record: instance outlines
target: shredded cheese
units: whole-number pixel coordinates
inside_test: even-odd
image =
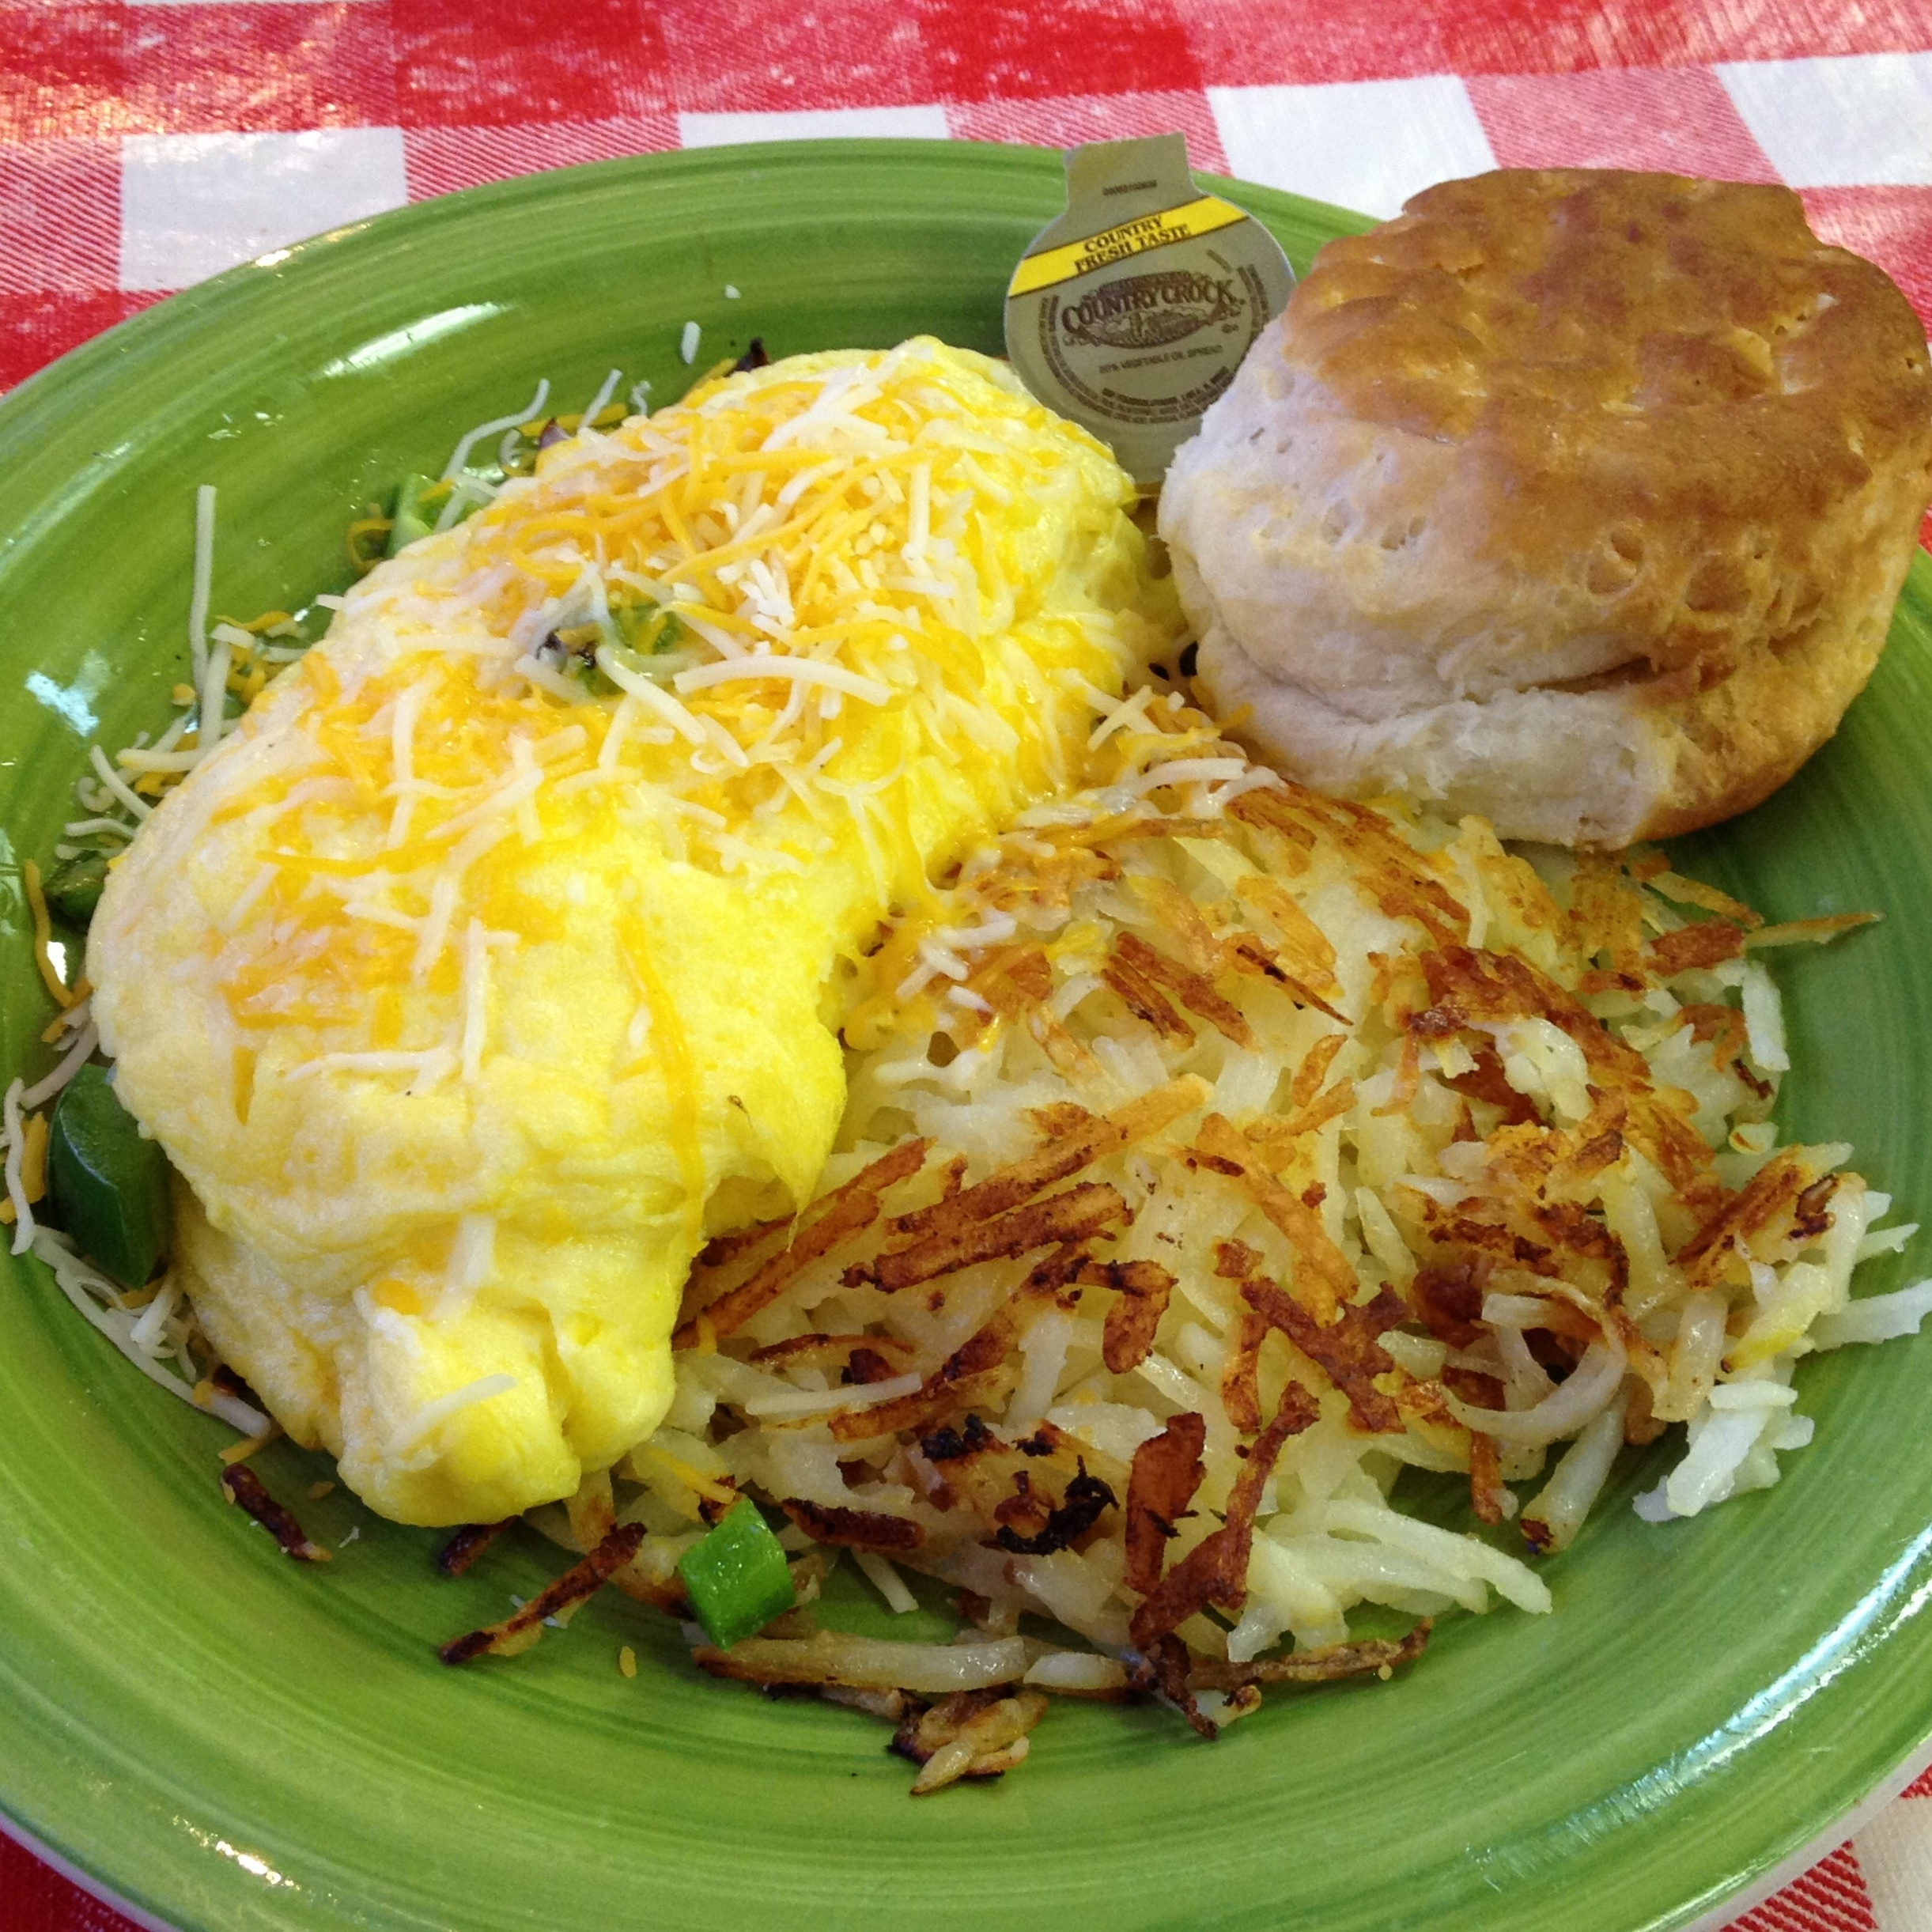
[[[24,1083],[17,1078],[10,1083],[0,1104],[0,1141],[5,1147],[4,1179],[8,1203],[13,1211],[15,1231],[10,1251],[16,1256],[25,1253],[32,1243],[36,1224],[25,1186],[24,1170],[25,1146],[21,1110]]]
[[[61,1091],[94,1053],[99,1045],[96,1030],[91,1019],[85,1023],[53,1071],[34,1086],[25,1090],[22,1098],[22,1105],[28,1109],[42,1106]]]
[[[679,674],[674,681],[679,694],[724,684],[769,678],[787,679],[852,695],[874,705],[883,705],[891,701],[891,687],[833,664],[812,660],[760,654],[727,660]]]
[[[291,1080],[308,1078],[326,1072],[406,1073],[418,1077],[448,1063],[448,1050],[440,1047],[419,1051],[339,1052],[322,1054],[292,1067],[285,1076]]]
[[[100,745],[91,746],[89,757],[101,783],[115,800],[127,807],[138,821],[146,819],[153,811],[152,805],[138,796],[112,767]]]
[[[693,746],[703,746],[709,741],[700,721],[675,698],[652,680],[618,662],[607,648],[596,653],[599,667],[627,695],[664,720],[679,735]]]
[[[207,622],[210,600],[217,492],[214,485],[198,486],[195,500],[194,558],[189,622],[189,637],[195,686],[202,688],[208,658]]]
[[[612,368],[578,422],[578,427],[595,427],[597,420],[610,402],[622,378],[622,369]]]
[[[508,1393],[520,1386],[519,1378],[505,1371],[484,1376],[424,1405],[391,1440],[388,1450],[391,1457],[401,1460],[418,1447],[440,1425],[462,1410]]]
[[[462,1076],[466,1082],[474,1083],[479,1076],[486,1033],[490,963],[487,940],[482,921],[473,917],[468,922],[463,945],[463,1025],[460,1063]]]
[[[466,468],[471,452],[478,444],[490,437],[519,427],[524,422],[541,416],[550,391],[547,379],[540,381],[528,406],[515,414],[492,419],[476,426],[459,440],[443,470],[440,480],[447,482],[456,478]]]
[[[36,964],[48,992],[63,1009],[73,1007],[78,996],[67,986],[55,967],[51,953],[51,926],[37,863],[29,858],[22,863],[22,879],[33,928],[33,951]]]

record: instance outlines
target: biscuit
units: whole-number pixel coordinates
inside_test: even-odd
[[[1159,520],[1197,634],[1204,694],[1284,772],[1325,790],[1358,796],[1402,792],[1452,813],[1482,812],[1504,835],[1600,848],[1686,831],[1747,809],[1783,783],[1832,732],[1877,661],[1932,490],[1932,378],[1924,327],[1876,266],[1817,239],[1790,191],[1635,172],[1500,171],[1431,188],[1373,232],[1329,244],[1170,469]]]

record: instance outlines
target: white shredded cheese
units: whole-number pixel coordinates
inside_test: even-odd
[[[580,701],[584,694],[580,687],[573,685],[561,673],[527,652],[516,659],[513,668],[533,686],[569,704]]]
[[[113,769],[100,746],[96,744],[89,747],[89,758],[103,785],[112,795],[133,813],[137,820],[144,820],[150,815],[153,807],[138,796]]]
[[[134,1317],[119,1306],[119,1288],[81,1257],[66,1236],[43,1225],[35,1231],[32,1251],[51,1269],[58,1286],[75,1310],[149,1379],[190,1405],[214,1414],[245,1437],[263,1435],[270,1427],[268,1416],[220,1389],[196,1387],[131,1342]]]
[[[62,1091],[96,1050],[99,1042],[97,1030],[90,1019],[84,1025],[52,1072],[23,1095],[21,1105],[31,1112]]]
[[[142,1311],[129,1331],[128,1340],[143,1353],[158,1359],[168,1352],[163,1348],[167,1325],[175,1314],[180,1298],[180,1286],[172,1276],[164,1280],[146,1309]]]
[[[1137,796],[1162,787],[1239,779],[1249,773],[1250,767],[1244,758],[1229,757],[1173,759],[1125,781],[1123,788]]]
[[[520,412],[492,419],[477,426],[460,439],[441,472],[441,480],[453,480],[466,467],[471,451],[478,442],[535,419],[545,408],[550,392],[550,384],[546,379],[540,380],[529,404]]]
[[[887,686],[838,665],[819,660],[758,654],[701,666],[679,674],[673,683],[680,694],[723,684],[764,678],[785,679],[847,694],[878,707],[890,702],[892,693]]]
[[[580,424],[581,430],[591,429],[595,418],[609,403],[622,380],[622,370],[614,367],[608,372],[604,380],[580,417]]]
[[[486,1034],[489,971],[489,947],[482,921],[473,917],[468,923],[464,938],[462,992],[463,1026],[460,1064],[463,1079],[472,1083],[478,1078]]]
[[[599,648],[595,661],[611,682],[657,715],[693,746],[702,746],[709,741],[698,719],[678,699],[649,679],[635,672],[618,661],[607,648]]]
[[[177,750],[129,747],[115,753],[115,761],[123,769],[138,775],[152,773],[185,773],[195,768],[204,754],[200,749]]]
[[[445,1271],[446,1289],[452,1294],[465,1297],[493,1280],[496,1270],[495,1247],[497,1222],[493,1215],[471,1214],[459,1217]]]
[[[440,1047],[420,1051],[390,1050],[328,1053],[291,1067],[286,1076],[291,1081],[332,1072],[423,1074],[448,1061],[448,1049]]]
[[[36,1225],[25,1192],[23,1178],[24,1132],[22,1117],[23,1080],[17,1078],[10,1083],[0,1104],[0,1138],[5,1141],[5,1190],[15,1210],[16,1223],[11,1250],[15,1256],[25,1253],[32,1242]]]
[[[419,983],[425,979],[442,954],[456,909],[459,883],[452,869],[436,878],[431,887],[429,912],[423,924],[419,943],[411,963],[411,978]]]
[[[482,1377],[425,1405],[390,1441],[388,1454],[399,1459],[421,1445],[427,1436],[452,1416],[478,1403],[509,1392],[520,1386],[517,1376],[502,1371]]]
[[[217,493],[214,486],[204,484],[196,488],[193,569],[189,622],[189,637],[194,682],[198,690],[208,657],[207,620],[210,599]]]

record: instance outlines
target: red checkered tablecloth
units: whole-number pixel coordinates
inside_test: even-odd
[[[1666,169],[1794,186],[1820,233],[1874,258],[1932,316],[1932,0],[0,0],[0,389],[160,296],[288,241],[410,201],[543,168],[676,146],[840,134],[1069,142],[1183,128],[1196,164],[1385,215],[1427,183],[1498,165],[1596,164]],[[1932,1776],[1928,1775],[1796,1882],[1737,1922],[1737,1932],[1932,1932]],[[129,1923],[0,1839],[0,1932],[118,1932]]]

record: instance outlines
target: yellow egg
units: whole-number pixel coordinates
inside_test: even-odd
[[[559,445],[482,513],[381,566],[349,594],[327,636],[155,813],[110,881],[89,943],[96,1011],[123,1097],[178,1170],[179,1267],[208,1334],[298,1440],[335,1450],[346,1480],[384,1514],[418,1523],[491,1520],[571,1492],[656,1427],[671,1393],[667,1339],[690,1263],[708,1232],[803,1203],[832,1144],[843,1102],[839,964],[1015,813],[1066,782],[1092,706],[1173,636],[1171,604],[1127,515],[1132,486],[1098,443],[1034,403],[1000,365],[921,338],[894,350],[804,357],[706,385],[674,409]]]

